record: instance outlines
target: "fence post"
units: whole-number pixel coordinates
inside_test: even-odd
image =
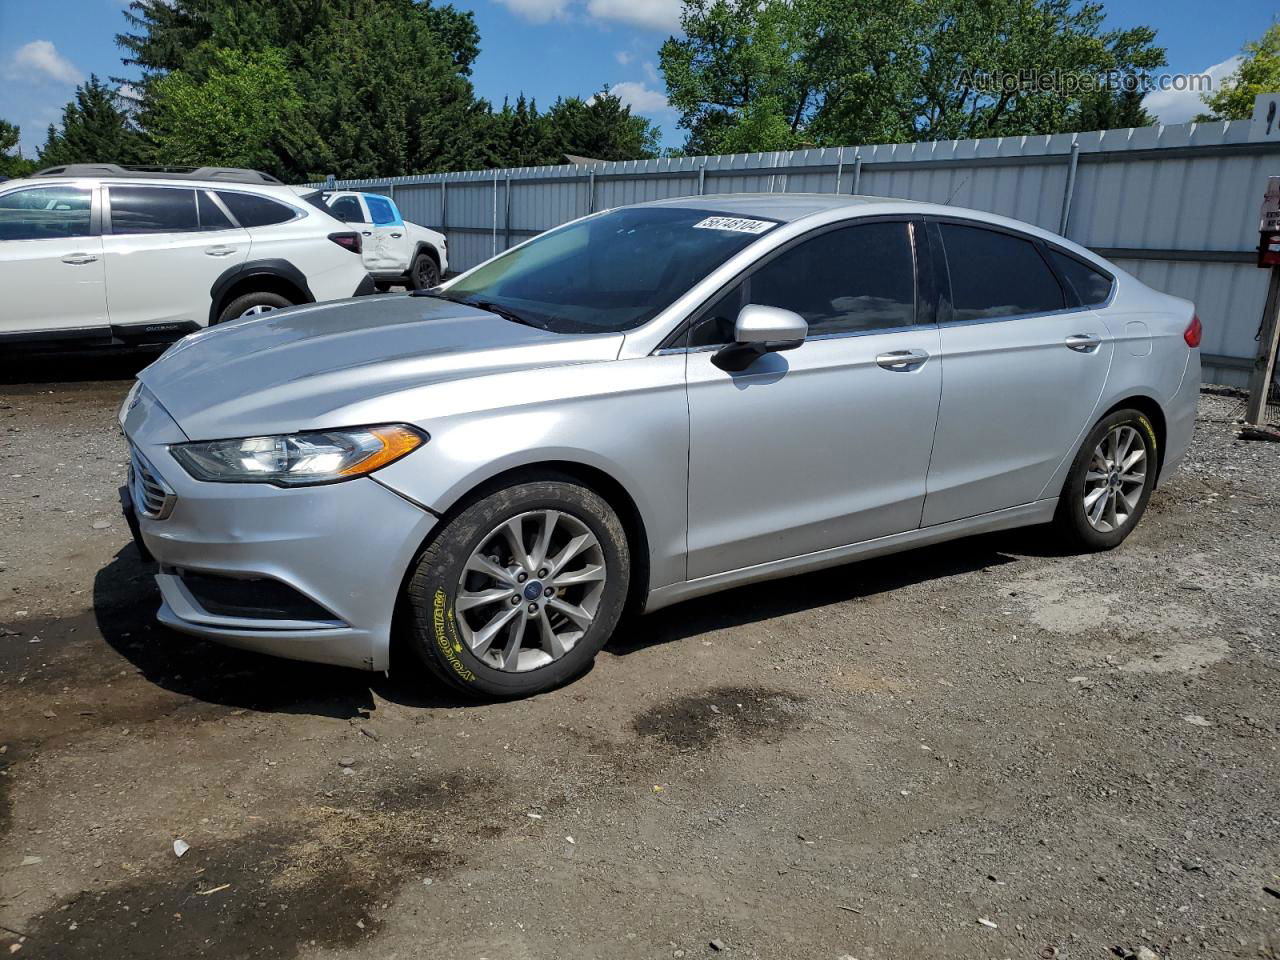
[[[504,250],[510,248],[511,218],[511,196],[512,186],[510,173],[507,173],[505,179],[505,202],[504,225]]]
[[[706,160],[704,159],[699,167],[698,174],[698,195],[700,196],[705,195]]]
[[[441,194],[441,232],[447,234],[448,223],[447,208],[447,194],[446,181],[442,178],[440,182]]]
[[[851,193],[853,195],[858,195],[863,161],[860,152],[854,157],[854,169]]]
[[[491,255],[496,255],[497,251],[497,226],[498,218],[497,214],[498,192],[498,171],[495,169],[493,179],[492,210],[492,219],[491,217],[492,229],[491,239],[492,245],[492,250]]]
[[[1268,397],[1277,362],[1277,352],[1280,348],[1280,267],[1272,266],[1270,273],[1270,279],[1264,312],[1258,338],[1258,351],[1249,380],[1249,396],[1244,420],[1248,425],[1260,425],[1263,421]]]
[[[1067,175],[1062,204],[1058,234],[1062,236],[1066,236],[1073,197],[1079,156],[1079,141],[1073,140],[1069,154]]]
[[[843,148],[839,148],[838,152],[835,181],[834,190],[833,192],[838,195],[840,193],[843,170]]]
[[[588,214],[595,212],[595,193],[596,173],[594,169],[589,171],[588,194]]]

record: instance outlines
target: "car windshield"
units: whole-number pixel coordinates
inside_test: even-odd
[[[441,292],[450,299],[479,303],[505,311],[527,323],[559,333],[610,333],[632,329],[649,321],[713,269],[776,225],[776,221],[743,218],[694,208],[636,207],[614,210],[549,233],[492,260]]]

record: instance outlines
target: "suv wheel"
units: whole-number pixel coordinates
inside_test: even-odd
[[[292,301],[279,294],[265,291],[259,291],[242,295],[229,302],[223,309],[217,318],[218,323],[247,316],[251,316],[294,305]]]
[[[602,497],[568,477],[558,477],[513,485],[476,501],[446,523],[420,557],[407,589],[414,647],[431,672],[453,686],[482,697],[519,697],[545,691],[584,671],[611,635],[627,597],[630,568],[627,540],[617,515]]]
[[[1087,436],[1072,464],[1058,506],[1056,523],[1069,541],[1087,550],[1105,550],[1118,546],[1136,526],[1145,510],[1154,486],[1157,467],[1157,445],[1155,431],[1149,419],[1137,410],[1123,409],[1104,417]]]
[[[437,286],[440,282],[439,268],[435,260],[429,254],[420,252],[415,257],[411,265],[409,273],[409,287],[414,290],[424,290]]]

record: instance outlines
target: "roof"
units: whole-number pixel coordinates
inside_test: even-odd
[[[682,207],[690,209],[701,209],[745,217],[760,216],[784,222],[789,222],[827,211],[847,207],[891,203],[911,207],[916,205],[915,201],[853,195],[804,193],[757,193],[753,194],[718,194],[676,197],[653,201],[644,205]]]
[[[194,168],[132,167],[108,163],[76,163],[46,168],[30,175],[30,179],[57,178],[112,178],[190,180],[280,185],[279,179],[260,171],[241,168],[215,167],[209,166]]]

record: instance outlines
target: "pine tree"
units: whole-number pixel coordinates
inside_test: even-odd
[[[86,83],[77,87],[73,99],[64,107],[61,126],[49,125],[45,145],[39,150],[39,162],[43,166],[88,162],[131,164],[143,162],[148,158],[148,146],[145,139],[119,107],[115,90],[102,82],[92,74]]]

